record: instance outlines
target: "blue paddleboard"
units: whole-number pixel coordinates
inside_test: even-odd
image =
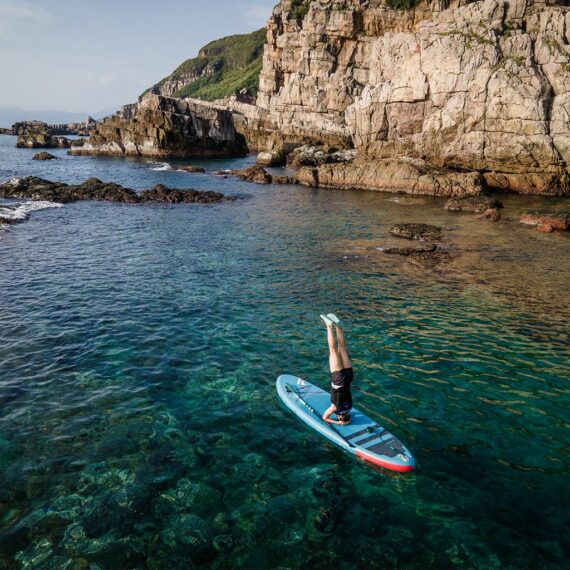
[[[322,420],[322,416],[330,404],[330,393],[300,378],[289,375],[281,375],[277,380],[276,384],[278,395],[284,403],[295,415],[330,441],[347,452],[370,463],[392,470],[402,472],[412,471],[416,466],[415,460],[407,447],[391,433],[380,425],[355,408],[351,409],[351,424],[344,426],[328,424]]]

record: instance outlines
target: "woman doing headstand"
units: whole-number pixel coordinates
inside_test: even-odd
[[[353,381],[354,377],[352,365],[347,352],[345,338],[339,324],[339,320],[334,314],[320,315],[327,327],[327,336],[329,351],[329,360],[331,376],[331,405],[324,413],[322,419],[328,423],[340,425],[346,425],[351,422],[350,411],[353,405],[351,391],[350,387]],[[338,420],[331,419],[331,414],[336,414]],[[333,329],[333,323],[336,330],[336,340]]]

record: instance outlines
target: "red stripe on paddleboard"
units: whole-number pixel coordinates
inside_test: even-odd
[[[385,468],[391,470],[402,472],[407,472],[411,471],[415,468],[410,465],[399,465],[380,460],[379,458],[368,455],[359,450],[356,450],[356,456],[366,461]]]

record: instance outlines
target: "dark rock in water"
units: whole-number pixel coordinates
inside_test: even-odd
[[[235,170],[231,171],[231,174],[243,180],[260,184],[272,184],[272,177],[265,169],[258,165],[256,165],[245,169]]]
[[[395,236],[407,239],[425,241],[440,241],[443,237],[443,233],[442,228],[427,224],[408,223],[406,224],[398,224],[392,227],[390,233]]]
[[[495,208],[490,208],[486,210],[478,217],[481,219],[488,219],[492,221],[500,221],[501,217],[499,210]]]
[[[479,195],[475,196],[456,197],[449,199],[444,206],[444,209],[451,211],[455,211],[469,213],[481,214],[490,209],[503,209],[503,204],[498,200],[489,196]]]
[[[436,251],[437,247],[435,244],[427,244],[423,245],[411,246],[403,247],[393,246],[389,246],[381,248],[382,252],[387,254],[400,255],[406,256],[415,255],[421,253],[427,253]]]
[[[140,195],[133,190],[114,183],[107,183],[95,178],[91,178],[79,185],[69,185],[58,182],[53,182],[36,177],[28,177],[24,178],[14,178],[0,184],[0,198],[7,198],[41,200],[63,203],[68,203],[76,201],[107,201],[133,204],[149,202],[178,203],[215,203],[225,200],[232,200],[236,199],[214,192],[201,192],[190,189],[186,190],[170,189],[162,185],[157,185],[152,189],[143,191]]]
[[[191,165],[187,165],[185,166],[181,166],[177,168],[177,170],[186,172],[191,173],[204,173],[206,172],[204,168],[202,167]]]
[[[393,246],[386,246],[378,249],[386,254],[404,256],[409,263],[425,269],[437,269],[445,263],[451,260],[451,254],[445,249],[443,249],[433,242],[440,242],[443,238],[443,232],[442,228],[426,224],[399,224],[391,228],[390,233],[395,236],[411,240],[417,240],[427,243],[402,246],[397,245]]]
[[[214,173],[217,175],[227,177],[228,173],[243,180],[259,184],[297,184],[298,182],[297,178],[292,176],[274,176],[269,173],[262,167],[257,165],[243,169],[227,171],[219,171]]]
[[[292,176],[272,176],[272,183],[275,184],[287,185],[288,184],[298,184],[298,181],[296,177]]]
[[[552,213],[538,212],[524,214],[520,217],[519,222],[525,224],[538,226],[538,229],[544,233],[550,233],[557,230],[562,231],[568,231],[570,228],[570,213],[566,212]]]
[[[157,184],[153,189],[143,191],[140,195],[140,202],[147,202],[180,203],[216,203],[226,199],[223,194],[211,191],[198,191],[190,189],[186,190],[171,189],[161,184]]]
[[[432,252],[418,253],[406,257],[406,260],[412,264],[423,269],[437,269],[442,265],[447,263],[451,260],[451,256],[449,252],[440,250],[437,250]]]
[[[46,160],[53,160],[57,159],[57,157],[49,153],[44,151],[34,155],[33,160],[45,161]]]

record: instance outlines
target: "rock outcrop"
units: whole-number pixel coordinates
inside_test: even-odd
[[[55,160],[58,158],[57,157],[47,152],[41,152],[33,156],[32,160],[43,161]]]
[[[566,231],[570,230],[570,212],[559,212],[557,213],[539,212],[523,214],[520,218],[520,223],[537,226],[538,230],[544,233],[551,233],[555,231]]]
[[[97,126],[94,132],[81,148],[72,148],[69,154],[82,155],[104,155],[143,156],[163,158],[184,158],[196,156],[207,157],[227,157],[247,154],[247,146],[243,137],[236,130],[231,112],[218,106],[197,100],[168,98],[156,95],[147,95],[141,102],[134,106],[129,106],[128,118],[121,114],[108,118]]]
[[[268,37],[258,99],[258,116],[248,115],[249,124],[263,124],[272,134],[256,142],[260,150],[276,152],[278,145],[298,146],[309,143],[356,149],[359,157],[353,163],[317,166],[313,172],[300,176],[304,181],[329,186],[394,189],[397,179],[382,172],[388,159],[392,171],[399,169],[391,164],[402,158],[420,160],[430,167],[449,170],[460,176],[474,172],[491,188],[522,193],[570,195],[570,10],[566,1],[536,0],[442,0],[419,3],[412,10],[393,10],[382,0],[313,0],[303,16],[294,0],[281,0],[268,23]],[[407,164],[399,190],[453,195],[465,193],[465,183],[409,182]]]
[[[38,121],[24,121],[26,122],[15,123],[12,127],[12,133],[18,136],[16,146],[19,148],[69,148],[70,144],[70,140],[63,136],[56,135],[57,130],[52,129],[48,124]]]
[[[298,172],[297,178],[301,184],[331,188],[378,190],[390,192],[403,192],[411,194],[422,194],[438,196],[462,196],[482,193],[485,187],[484,178],[480,173],[474,172],[465,173],[447,170],[416,159],[375,159],[359,158],[351,163],[341,163],[325,164],[315,168],[305,167]]]
[[[204,168],[202,167],[197,166],[193,165],[186,165],[182,166],[178,166],[176,169],[177,171],[181,171],[189,173],[204,173],[206,172]]]
[[[115,183],[107,183],[95,178],[91,178],[79,185],[70,185],[59,182],[54,182],[36,177],[27,177],[23,178],[13,178],[0,184],[0,198],[23,199],[28,199],[61,203],[68,203],[78,201],[105,201],[135,204],[149,202],[178,203],[204,203],[208,204],[235,199],[216,192],[202,192],[191,189],[182,190],[168,188],[162,185],[158,185],[151,189],[139,193]]]

